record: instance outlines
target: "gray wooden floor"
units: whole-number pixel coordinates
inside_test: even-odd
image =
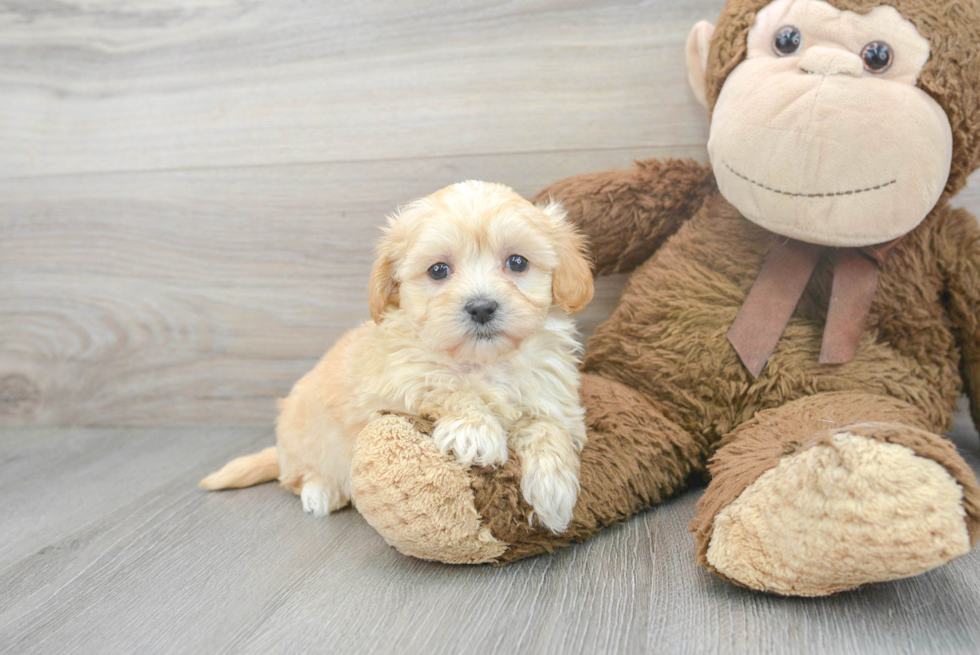
[[[398,204],[467,177],[505,182],[527,195],[566,175],[629,165],[636,157],[705,157],[706,118],[686,87],[682,45],[693,22],[717,17],[723,0],[507,0],[373,0],[313,2],[297,0],[0,0],[0,652],[570,652],[979,652],[980,551],[922,577],[825,600],[790,600],[749,593],[713,579],[693,565],[693,543],[686,531],[699,492],[686,494],[582,545],[502,569],[448,567],[406,559],[393,551],[351,510],[321,521],[302,514],[296,499],[270,485],[234,493],[205,495],[194,482],[230,457],[272,442],[273,399],[282,395],[338,335],[368,315],[364,293],[377,227]],[[622,279],[605,279],[580,323],[586,335],[615,305]],[[963,415],[954,438],[978,471],[978,437]],[[980,175],[956,201],[980,215]]]
[[[500,568],[447,566],[406,558],[387,546],[355,511],[348,510],[321,520],[302,513],[298,499],[272,484],[234,492],[205,494],[194,481],[232,455],[269,443],[269,428],[191,428],[11,429],[0,436],[0,535],[0,651],[12,653],[220,652],[235,653],[585,653],[600,652],[726,653],[976,653],[980,638],[980,549],[923,576],[826,599],[787,599],[748,592],[713,578],[694,565],[694,543],[687,530],[699,493],[695,489],[579,546]],[[978,474],[980,442],[964,416],[953,437]]]

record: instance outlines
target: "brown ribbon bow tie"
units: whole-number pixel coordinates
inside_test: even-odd
[[[781,238],[772,248],[727,337],[754,378],[760,375],[783,333],[826,247],[789,239]],[[832,256],[834,271],[832,291],[819,362],[823,364],[843,364],[854,359],[876,291],[879,267],[886,262],[892,250],[901,238],[887,243],[863,248],[834,248]]]

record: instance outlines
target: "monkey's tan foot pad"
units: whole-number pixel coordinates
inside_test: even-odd
[[[503,554],[508,546],[497,540],[484,525],[476,509],[469,471],[456,461],[439,454],[431,438],[431,424],[423,420],[390,413],[370,423],[358,436],[352,463],[352,494],[355,506],[368,522],[390,545],[406,555],[449,563],[470,564],[493,562]]]
[[[894,580],[922,573],[966,553],[977,539],[979,491],[973,474],[948,441],[920,430],[888,424],[861,424],[830,433],[809,447],[783,458],[716,515],[706,557],[708,566],[722,576],[752,589],[787,595],[822,596],[856,588],[864,584]]]

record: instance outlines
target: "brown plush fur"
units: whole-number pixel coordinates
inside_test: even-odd
[[[703,562],[715,515],[780,460],[822,442],[830,428],[872,422],[887,424],[856,434],[908,447],[921,457],[937,461],[962,487],[967,530],[974,544],[980,534],[980,490],[969,467],[939,435],[950,428],[958,394],[966,387],[975,420],[980,421],[980,227],[970,213],[950,208],[948,200],[980,162],[980,50],[977,46],[980,5],[952,0],[886,0],[916,24],[935,50],[919,84],[948,111],[955,138],[953,169],[945,196],[920,226],[904,238],[881,269],[878,290],[855,360],[839,367],[818,364],[832,281],[830,253],[820,262],[784,334],[761,376],[753,380],[725,337],[777,236],[747,221],[716,191],[710,167],[687,161],[641,162],[634,169],[577,176],[552,185],[535,200],[559,199],[592,243],[599,273],[633,272],[616,310],[590,339],[583,363],[583,398],[590,438],[582,454],[581,494],[569,532],[557,536],[530,525],[530,513],[520,494],[518,464],[511,460],[503,468],[470,470],[475,508],[496,540],[509,546],[500,563],[577,542],[682,488],[717,453],[710,470],[713,477],[693,526]],[[709,63],[709,101],[713,103],[725,78],[744,56],[746,32],[767,0],[729,0],[718,26]],[[868,12],[880,0],[833,0],[837,7]],[[398,545],[398,534],[385,536]]]
[[[964,489],[964,504],[967,514],[967,529],[973,545],[980,537],[980,489],[971,470],[957,453],[952,443],[928,431],[930,423],[919,409],[890,397],[846,392],[806,396],[775,409],[762,412],[724,438],[711,462],[712,483],[699,501],[697,516],[691,526],[696,538],[698,561],[716,573],[706,559],[715,515],[738,497],[766,471],[777,465],[780,459],[829,442],[832,435],[846,428],[849,433],[908,447],[919,455],[940,463]]]
[[[588,444],[581,458],[580,482],[582,487],[571,523],[565,533],[556,535],[538,526],[529,527],[530,508],[519,494],[520,466],[512,457],[501,469],[482,468],[471,470],[477,510],[497,539],[511,545],[498,561],[504,563],[584,540],[602,528],[621,522],[642,509],[663,500],[686,483],[692,471],[703,466],[708,452],[707,443],[669,420],[648,398],[618,383],[586,374],[583,378],[582,397],[587,409],[586,422],[590,429]]]
[[[478,509],[497,538],[513,545],[503,559],[507,561],[583,539],[598,528],[626,518],[635,511],[670,494],[685,484],[687,473],[704,468],[706,453],[732,442],[758,422],[757,413],[783,408],[799,426],[779,438],[789,443],[807,443],[815,432],[808,421],[833,420],[838,426],[867,421],[885,421],[936,433],[949,429],[962,381],[959,368],[961,348],[974,353],[980,343],[980,321],[970,307],[980,307],[980,227],[970,214],[942,205],[900,244],[882,270],[879,289],[857,359],[841,367],[817,364],[832,280],[829,257],[821,262],[788,328],[762,376],[754,381],[724,338],[775,237],[745,220],[719,194],[712,194],[698,213],[632,275],[616,311],[596,332],[587,347],[583,395],[591,438],[583,454],[583,492],[570,533],[559,537],[529,528],[512,473],[485,470],[473,473]],[[635,172],[579,176],[542,192],[568,202],[571,217],[595,240],[601,233],[612,246],[595,254],[608,270],[628,270],[629,263],[613,243],[615,232],[603,213],[584,216],[581,211],[602,187],[601,199],[613,188],[621,203],[636,176]],[[655,186],[651,193],[662,194],[660,207],[690,206],[702,185],[698,163],[673,161],[648,164],[647,169],[675,172],[686,167],[690,186]],[[713,514],[737,496],[725,478],[711,482],[695,529],[706,548]],[[786,454],[783,441],[772,439],[752,457],[758,465],[740,478],[740,491]],[[971,503],[980,502],[968,466],[952,451],[922,453],[959,472]],[[811,397],[826,413],[805,420],[805,410],[793,404]],[[655,247],[631,234],[620,237],[634,250]],[[635,474],[652,465],[654,471],[641,481],[619,476],[625,468]],[[661,241],[668,229],[647,229],[651,241]],[[669,211],[662,225],[674,222]],[[641,214],[650,222],[657,214]]]
[[[743,219],[720,195],[714,194],[699,213],[630,278],[616,312],[592,335],[582,369],[624,384],[654,398],[685,428],[716,441],[760,411],[775,407],[808,394],[837,391],[861,391],[893,396],[921,408],[936,431],[948,430],[961,382],[958,369],[959,356],[950,316],[941,301],[947,291],[943,263],[937,258],[936,243],[951,215],[944,205],[901,243],[882,270],[879,289],[857,359],[840,367],[817,364],[832,280],[830,257],[822,259],[785,333],[762,376],[754,381],[724,337],[754,280],[775,236]],[[586,221],[588,231],[603,229]]]
[[[630,272],[650,257],[681,225],[698,211],[706,198],[715,188],[714,175],[710,166],[675,160],[660,161],[650,160],[636,163],[635,169],[579,175],[555,183],[534,198],[534,203],[545,203],[551,198],[560,199],[571,216],[577,217],[580,225],[586,217],[601,216],[603,229],[591,229],[589,236],[596,275]]]

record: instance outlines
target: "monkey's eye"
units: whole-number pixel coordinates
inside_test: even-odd
[[[529,265],[528,259],[516,254],[511,256],[506,260],[506,265],[509,270],[519,273],[526,271]]]
[[[783,57],[792,55],[796,53],[800,50],[803,40],[803,36],[799,29],[792,26],[784,26],[777,31],[773,41],[773,48],[776,54]]]
[[[428,274],[431,279],[436,280],[441,280],[447,278],[451,272],[451,268],[446,264],[441,262],[433,265],[428,269]]]
[[[864,63],[865,69],[872,73],[882,74],[891,67],[894,58],[893,51],[887,43],[877,41],[873,41],[865,46],[861,54]]]

